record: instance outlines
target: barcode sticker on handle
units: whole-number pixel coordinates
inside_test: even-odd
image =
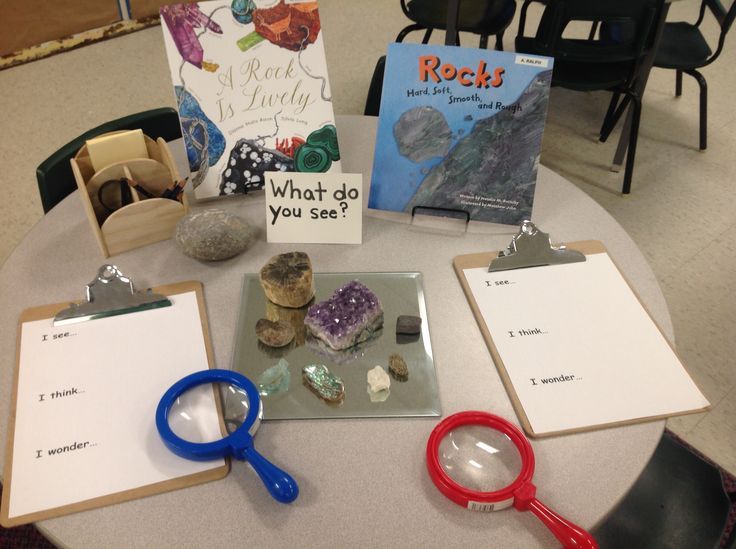
[[[468,501],[467,508],[474,511],[486,512],[490,512],[494,510],[494,503],[484,503],[472,501]]]
[[[510,498],[502,501],[494,502],[480,502],[469,500],[467,506],[467,508],[474,511],[487,512],[495,511],[504,509],[509,507],[513,504],[514,498]]]

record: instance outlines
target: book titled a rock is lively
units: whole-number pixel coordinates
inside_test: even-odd
[[[369,208],[410,212],[416,207],[444,208],[467,211],[473,220],[505,224],[518,224],[531,217],[542,137],[545,123],[553,65],[551,58],[480,49],[416,44],[390,44],[388,51],[381,103],[369,202]]]
[[[195,194],[197,199],[245,193],[263,188],[266,171],[313,172],[340,171],[340,161],[317,2],[301,0],[214,0],[188,4],[172,4],[160,8],[164,38]]]

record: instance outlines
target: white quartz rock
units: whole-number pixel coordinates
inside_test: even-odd
[[[382,366],[378,365],[367,372],[367,380],[371,392],[377,392],[389,389],[391,381],[389,375]]]

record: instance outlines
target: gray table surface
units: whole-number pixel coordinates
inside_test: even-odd
[[[433,485],[426,472],[424,456],[427,438],[439,418],[310,420],[264,422],[256,438],[258,449],[296,477],[301,489],[299,498],[287,507],[272,500],[247,464],[234,461],[231,473],[223,480],[37,523],[42,532],[56,544],[73,547],[218,547],[222,546],[289,547],[393,546],[400,547],[496,546],[509,547],[557,546],[556,541],[534,516],[511,509],[490,514],[469,512],[446,499]],[[271,255],[295,249],[306,251],[320,272],[422,271],[443,416],[464,410],[486,410],[516,421],[515,413],[451,265],[455,255],[506,248],[513,231],[474,226],[466,234],[440,232],[370,214],[364,218],[363,245],[294,245],[265,243],[264,201],[247,197],[216,202],[217,206],[240,214],[262,231],[256,244],[241,256],[219,263],[202,263],[183,256],[169,240],[115,256],[111,259],[142,288],[185,280],[203,281],[217,367],[230,367],[243,273],[256,272]],[[18,317],[23,309],[78,298],[103,261],[76,193],[57,206],[36,225],[0,269],[0,403],[0,460],[4,466]],[[664,420],[534,441],[538,498],[567,518],[589,529],[602,520],[633,484],[654,451],[664,427]],[[629,236],[600,206],[567,181],[541,165],[532,219],[557,242],[600,238],[668,337],[672,338],[672,327],[664,298],[649,266]],[[337,117],[344,172],[364,173],[364,191],[368,192],[377,119],[355,116]]]

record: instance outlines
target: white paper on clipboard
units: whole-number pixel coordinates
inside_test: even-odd
[[[488,265],[462,269],[463,274],[491,340],[528,423],[530,434],[538,436],[670,416],[705,409],[710,405],[690,377],[670,345],[637,298],[607,253],[588,254],[585,262],[508,270],[488,273]]]
[[[16,524],[125,500],[224,476],[228,466],[223,459],[205,462],[188,461],[175,455],[164,446],[155,427],[155,411],[162,394],[181,377],[208,367],[207,334],[201,318],[198,297],[198,290],[169,295],[172,306],[62,326],[53,326],[53,316],[22,321],[21,326],[14,421],[8,455],[12,468],[6,466],[3,523]],[[213,400],[203,411],[209,417],[198,417],[201,427],[210,430],[209,439],[221,438],[216,404]]]

